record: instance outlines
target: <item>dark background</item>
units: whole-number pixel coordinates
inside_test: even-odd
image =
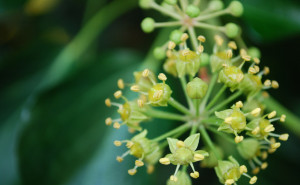
[[[128,159],[120,164],[115,161],[115,156],[124,152],[124,148],[115,148],[112,143],[115,139],[130,138],[125,128],[116,131],[104,125],[104,118],[116,114],[114,110],[106,108],[103,103],[105,98],[111,96],[116,89],[116,80],[121,77],[128,81],[132,80],[132,74],[142,63],[159,31],[149,34],[142,33],[140,23],[144,17],[149,16],[164,20],[155,11],[138,9],[136,0],[117,0],[119,9],[105,12],[96,22],[94,30],[98,30],[96,36],[91,43],[85,44],[86,40],[75,42],[75,46],[67,52],[65,51],[74,41],[85,26],[98,12],[107,8],[112,1],[98,0],[45,0],[40,4],[35,0],[2,0],[0,4],[0,143],[0,184],[7,185],[22,184],[99,184],[104,185],[127,184],[163,184],[175,168],[161,167],[152,175],[147,175],[143,168],[134,178],[128,175],[127,170],[133,167],[132,159]],[[232,21],[241,24],[243,31],[243,37],[248,45],[260,48],[262,55],[262,63],[271,67],[270,79],[276,79],[280,84],[279,90],[270,90],[271,95],[296,115],[300,114],[299,82],[300,22],[300,2],[296,0],[244,0],[245,12],[242,18],[222,17],[221,22]],[[291,134],[290,140],[268,159],[269,165],[268,169],[260,173],[258,184],[298,184],[299,167],[300,161],[299,136]],[[170,128],[171,123],[154,120],[146,126],[151,131],[149,137],[153,137]],[[219,184],[213,170],[200,169],[200,177],[196,182],[204,184]],[[133,4],[124,13],[118,15],[125,4]],[[291,132],[282,126],[278,126],[278,133]],[[176,82],[171,81],[173,86]]]

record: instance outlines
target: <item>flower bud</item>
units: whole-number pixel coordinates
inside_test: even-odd
[[[156,81],[156,77],[153,72],[148,70],[148,74],[149,75],[145,76],[143,74],[144,71],[134,72],[135,84],[136,85],[139,87],[139,91],[144,92],[148,92],[149,90],[153,85],[153,83],[157,82]]]
[[[208,7],[210,10],[214,11],[218,11],[223,9],[224,7],[224,3],[222,1],[218,0],[212,0],[214,1],[210,1]]]
[[[187,84],[186,90],[189,97],[193,99],[200,99],[204,97],[208,88],[208,87],[207,83],[200,79],[200,78],[197,77],[192,80],[192,81]]]
[[[258,131],[255,135],[255,137],[256,137],[260,139],[264,139],[265,137],[269,135],[270,128],[274,128],[270,122],[269,120],[262,118],[257,118],[259,119],[255,119],[250,122],[250,123],[246,126],[252,129],[253,130],[257,128],[259,128]],[[249,132],[248,133],[248,134],[253,135],[253,133]]]
[[[173,30],[170,35],[169,37],[171,41],[172,41],[176,44],[178,44],[182,42],[181,39],[181,38],[183,34],[183,32],[179,30]]]
[[[232,1],[229,6],[229,10],[233,16],[238,17],[242,15],[244,10],[242,3],[241,3],[238,1]]]
[[[259,150],[259,144],[258,140],[250,138],[246,138],[248,139],[244,139],[241,143],[240,142],[237,146],[238,151],[241,156],[246,160],[249,160],[254,158]]]
[[[155,58],[159,60],[161,60],[165,58],[166,56],[166,52],[164,48],[160,47],[156,47],[153,52]]]
[[[219,81],[225,84],[226,86],[231,88],[231,90],[235,90],[238,86],[239,83],[243,80],[244,76],[244,75],[241,69],[235,66],[229,66],[231,67],[226,67],[222,70],[220,71],[219,76]]]
[[[142,30],[146,33],[149,33],[153,31],[155,27],[154,23],[155,25],[155,23],[154,19],[153,19],[149,17],[146,18],[142,21],[141,26]]]
[[[190,17],[193,18],[199,16],[200,12],[200,9],[196,6],[191,4],[191,5],[188,6],[186,10],[186,14]]]
[[[200,59],[201,63],[200,66],[203,67],[208,66],[210,61],[210,57],[207,53],[203,53],[200,55]]]
[[[177,71],[179,77],[182,77],[187,74],[194,76],[198,71],[200,67],[200,56],[195,52],[188,49],[184,49],[179,52],[179,56],[178,60],[180,60],[176,63],[176,67]]]
[[[176,77],[178,75],[177,73],[176,64],[175,60],[170,58],[171,59],[167,59],[163,66],[164,71],[168,72],[167,73],[172,75]]]
[[[254,47],[250,47],[247,52],[252,58],[260,58],[261,56],[260,50],[258,48]]]
[[[149,101],[151,105],[156,106],[167,106],[167,103],[171,96],[172,92],[172,91],[168,85],[164,83],[160,83],[155,85],[148,91],[148,101]]]
[[[240,84],[239,83],[239,88],[246,94],[250,95],[254,94],[262,89],[263,86],[261,81],[261,77],[254,75],[250,74],[246,74],[245,73],[244,78]]]
[[[177,0],[164,0],[164,2],[170,5],[175,5],[177,2]]]
[[[232,23],[227,23],[225,26],[225,31],[226,35],[230,38],[235,38],[238,34],[240,29],[236,24]]]
[[[239,165],[237,161],[232,157],[230,155],[229,160],[230,161],[224,160],[222,161],[218,161],[218,165],[219,166],[215,167],[215,170],[220,182],[223,184],[225,184],[226,181],[231,181],[233,180],[234,182],[238,180],[241,177]]]
[[[208,151],[209,155],[208,157],[204,158],[203,162],[202,160],[201,163],[201,167],[205,167],[210,168],[216,167],[218,165],[218,161],[217,157],[216,157],[214,152],[208,148],[205,147],[204,150]],[[220,147],[216,146],[216,150],[215,150],[217,154],[218,155],[222,157],[220,158],[223,158],[223,154],[224,156],[222,149]]]
[[[225,51],[221,52],[218,52],[212,55],[211,55],[210,59],[210,63],[212,70],[212,72],[215,72],[219,70],[223,67],[223,64],[229,64],[229,60],[227,56]]]
[[[176,182],[169,179],[167,182],[167,185],[192,185],[191,179],[190,178],[188,174],[184,171],[178,171],[177,175],[176,173],[177,180]]]
[[[139,6],[144,9],[149,9],[151,6],[151,2],[152,4],[153,0],[139,0]]]

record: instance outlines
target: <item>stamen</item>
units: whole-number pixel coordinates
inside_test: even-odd
[[[130,169],[128,170],[128,174],[133,176],[134,175],[138,172],[137,171],[134,167],[134,169]]]
[[[261,169],[264,170],[268,167],[268,163],[266,162],[265,162],[261,164]]]
[[[273,80],[272,83],[272,88],[276,89],[279,88],[279,83],[277,81]]]
[[[111,102],[109,98],[108,98],[106,99],[105,100],[105,104],[107,107],[111,107]]]
[[[131,86],[130,90],[134,92],[139,92],[140,90],[140,89],[138,85],[135,85]]]
[[[283,114],[282,116],[281,114],[280,121],[281,122],[285,122],[286,117],[287,116]]]
[[[238,108],[242,108],[243,106],[243,105],[242,101],[237,101],[239,102],[236,102],[235,106]]]
[[[126,147],[130,149],[134,144],[132,141],[129,141],[126,143]]]
[[[197,39],[199,40],[199,41],[204,43],[206,40],[206,38],[204,36],[200,35],[200,37],[199,35]]]
[[[105,124],[109,126],[110,125],[112,124],[112,120],[109,116],[107,119],[106,117]]]
[[[118,88],[123,89],[124,89],[124,85],[125,87],[123,79],[118,79],[117,84]]]
[[[189,38],[189,37],[187,33],[183,33],[181,37],[181,41],[184,42]]]
[[[270,119],[276,116],[276,111],[272,111],[272,112],[268,114],[268,118]]]
[[[255,64],[259,64],[260,63],[260,59],[259,59],[255,57],[254,59],[253,57],[253,62],[254,60]]]
[[[154,165],[148,165],[147,168],[147,172],[148,174],[152,174],[155,168],[154,169]]]
[[[236,136],[235,139],[235,143],[241,143],[239,142],[243,141],[244,137],[242,136]]]
[[[146,69],[142,72],[142,76],[146,78],[147,77],[148,77],[150,71],[148,70],[150,69]]]
[[[232,179],[228,179],[225,181],[225,185],[229,185],[234,184],[235,181]]]
[[[215,38],[215,41],[218,46],[222,46],[222,45],[224,41],[222,37],[218,35],[215,35],[214,40]]]
[[[179,148],[181,148],[185,146],[184,142],[180,140],[178,142],[177,140],[176,146]]]
[[[260,112],[261,112],[261,108],[255,108],[255,109],[251,111],[251,114],[256,117],[259,116]]]
[[[117,140],[115,142],[114,140],[114,145],[118,147],[122,145],[122,142]]]
[[[261,158],[264,160],[267,159],[268,155],[269,154],[265,151],[264,150],[261,154]]]
[[[228,124],[231,124],[233,119],[232,117],[228,117],[226,118],[225,118],[224,122]]]
[[[279,140],[286,141],[288,140],[289,136],[289,134],[282,134],[281,136],[280,134]]]
[[[271,86],[271,82],[268,78],[264,83],[264,86],[269,87]]]
[[[257,180],[257,178],[258,177],[254,176],[251,178],[249,183],[251,184],[255,184]]]
[[[247,169],[245,165],[241,165],[243,166],[240,166],[240,173],[243,174],[243,173],[247,173],[248,170]]]
[[[166,75],[164,73],[160,73],[158,76],[158,80],[159,79],[163,81],[166,81],[167,79]]]
[[[257,127],[253,130],[252,131],[251,133],[254,135],[257,135],[260,131],[260,127],[259,126]]]
[[[144,163],[140,160],[136,160],[135,163],[135,165],[139,167],[144,166]]]
[[[170,159],[168,158],[162,158],[158,161],[162,164],[167,165],[171,164],[170,163]]]
[[[266,127],[265,127],[264,131],[267,132],[273,132],[275,129],[273,125],[271,125],[273,124],[269,125]]]
[[[168,49],[171,50],[173,50],[176,46],[176,45],[173,41],[169,41],[168,45]]]
[[[269,67],[265,66],[267,67],[264,67],[263,73],[266,75],[270,73],[270,71]]]
[[[194,157],[195,162],[196,161],[200,161],[204,159],[206,157],[204,155],[200,154],[195,154]]]
[[[234,50],[238,49],[237,48],[237,46],[235,42],[234,41],[230,41],[228,44],[228,47]]]
[[[116,129],[118,129],[122,126],[117,122],[116,121],[113,125],[113,127]]]
[[[280,147],[281,145],[281,143],[277,142],[272,144],[271,143],[271,148],[274,149],[276,149]]]
[[[122,96],[122,91],[119,90],[115,92],[114,95],[115,98],[118,99]]]

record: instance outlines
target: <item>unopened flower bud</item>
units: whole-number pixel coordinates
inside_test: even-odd
[[[193,99],[200,99],[204,97],[206,93],[208,87],[207,83],[206,83],[202,80],[199,78],[197,77],[192,80],[192,81],[188,83],[186,88],[188,96]]]
[[[243,14],[243,10],[244,10],[242,3],[241,3],[238,1],[232,1],[229,6],[229,10],[233,16],[239,17],[240,16]]]
[[[237,148],[239,153],[245,160],[249,160],[254,158],[259,150],[259,148],[260,144],[259,144],[258,140],[250,138],[246,138],[248,139],[245,139],[237,145]]]
[[[176,44],[178,44],[182,42],[181,39],[181,38],[183,34],[183,32],[179,30],[175,30],[173,31],[172,31],[169,37],[169,39],[175,43]]]
[[[258,60],[261,56],[260,50],[258,48],[254,47],[250,47],[247,51],[248,54],[253,58],[258,58]]]
[[[177,2],[177,0],[164,0],[164,2],[170,5],[175,5]]]
[[[214,1],[209,1],[209,3],[208,8],[213,11],[218,11],[223,9],[224,7],[224,3],[222,1],[218,0],[212,0]]]
[[[200,12],[200,9],[196,6],[192,4],[188,6],[186,10],[186,14],[190,17],[193,18],[199,16]]]
[[[153,19],[149,17],[146,18],[142,21],[141,26],[142,30],[146,33],[149,33],[153,31],[155,27],[155,23],[154,19]]]
[[[182,171],[178,171],[177,175],[176,173],[177,181],[175,182],[170,179],[167,181],[167,185],[192,185],[191,179],[190,178],[186,172]]]
[[[160,47],[156,47],[153,51],[154,57],[159,60],[161,60],[165,58],[166,56],[166,52],[164,48]]]
[[[149,9],[151,6],[151,2],[152,4],[153,0],[139,0],[139,6],[144,9]]]
[[[230,38],[235,38],[238,34],[240,29],[236,24],[232,23],[227,23],[225,26],[225,31],[226,35]]]

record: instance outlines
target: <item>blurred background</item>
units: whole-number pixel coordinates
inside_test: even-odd
[[[144,65],[150,63],[155,66],[159,66],[160,62],[153,59],[148,53],[155,39],[158,45],[164,43],[168,37],[168,31],[157,30],[150,34],[143,33],[140,28],[140,23],[144,17],[149,16],[159,19],[164,19],[153,10],[141,10],[138,6],[138,0],[0,0],[0,164],[0,185],[36,184],[67,185],[80,185],[153,184],[164,184],[172,171],[167,167],[160,167],[153,175],[147,175],[144,168],[134,177],[128,175],[127,170],[133,167],[133,159],[129,159],[120,164],[114,158],[124,152],[124,148],[114,148],[112,140],[131,138],[124,127],[117,131],[103,124],[106,117],[116,115],[116,110],[105,108],[104,99],[110,96],[117,89],[116,82],[120,77],[129,82],[132,78],[132,72]],[[279,89],[269,91],[272,96],[296,115],[300,115],[300,100],[298,86],[300,63],[299,59],[300,45],[300,0],[244,0],[245,14],[239,19],[223,16],[221,22],[233,21],[242,25],[243,37],[248,45],[260,48],[262,55],[262,63],[271,67],[270,79],[275,79],[281,84]],[[259,180],[257,184],[284,184],[298,181],[300,160],[300,135],[283,126],[278,126],[278,133],[285,132],[291,133],[290,138],[278,151],[268,159],[269,168],[258,175]],[[159,120],[154,120],[145,126],[151,131],[149,137],[153,137],[172,127],[172,122],[163,123]],[[206,184],[219,184],[213,170],[200,169],[200,178],[196,181]],[[176,82],[171,78],[170,83],[176,86]]]

